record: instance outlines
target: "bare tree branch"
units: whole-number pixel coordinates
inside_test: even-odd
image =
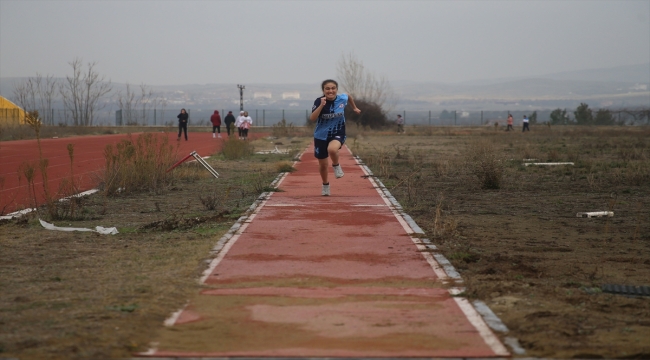
[[[59,88],[63,100],[64,106],[67,110],[71,111],[74,125],[81,125],[88,126],[93,125],[95,112],[102,109],[106,104],[101,104],[100,99],[112,90],[110,79],[107,83],[104,76],[100,76],[94,69],[96,62],[88,63],[88,72],[83,72],[83,66],[81,58],[76,58],[69,63],[73,70],[73,76],[66,76],[66,80]]]
[[[353,96],[353,98],[378,104],[385,112],[389,112],[396,104],[397,100],[396,96],[388,80],[383,76],[377,76],[366,69],[361,60],[358,60],[353,53],[347,53],[342,55],[337,65],[337,73],[343,90]]]

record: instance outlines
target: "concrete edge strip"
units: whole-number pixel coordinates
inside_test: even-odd
[[[506,334],[510,331],[505,324],[501,320],[482,300],[476,300],[472,302],[476,311],[482,316],[487,325],[495,331]],[[507,335],[504,339],[504,343],[510,347],[515,354],[520,355],[525,354],[525,350],[519,343],[518,339]]]
[[[468,320],[479,333],[486,343],[494,352],[498,356],[510,356],[509,352],[501,342],[497,336],[492,332],[484,319],[481,315],[465,297],[455,296],[453,298],[465,315]]]
[[[506,348],[490,329],[501,332],[502,328],[508,330],[505,325],[489,308],[485,303],[480,302],[482,311],[478,311],[467,299],[456,295],[462,293],[465,289],[457,288],[451,288],[449,292],[472,325],[475,327],[488,346],[494,351],[497,356],[509,356],[510,354]],[[424,234],[424,232],[409,215],[404,212],[401,206],[381,181],[373,175],[372,171],[364,164],[360,160],[359,156],[354,156],[351,150],[346,146],[347,150],[352,154],[356,162],[390,208],[400,223],[408,233]],[[453,265],[440,253],[427,252],[426,250],[437,251],[437,247],[431,243],[429,239],[410,237],[421,252],[436,274],[442,273],[441,280],[449,278],[454,280],[458,283],[462,283],[462,278]],[[516,354],[522,354],[526,351],[520,346],[516,338],[508,337],[506,342]],[[487,315],[487,320],[484,315]],[[495,328],[490,325],[495,325]]]

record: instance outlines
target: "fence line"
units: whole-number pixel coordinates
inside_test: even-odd
[[[390,111],[387,115],[389,122],[395,120],[398,114],[402,115],[407,125],[454,126],[505,124],[508,114],[512,114],[516,124],[520,123],[524,115],[530,116],[536,111],[538,123],[549,121],[552,110],[539,110],[525,111],[517,110],[509,111],[453,110],[449,111],[413,110]],[[176,126],[179,110],[175,109],[164,108],[160,109],[130,110],[102,110],[95,113],[93,126]],[[284,120],[297,126],[301,126],[309,122],[310,111],[303,109],[253,109],[248,111],[253,120],[253,126],[272,126]],[[45,125],[60,126],[75,126],[71,112],[65,109],[50,109],[41,114],[41,119]],[[650,123],[650,112],[646,109],[640,110],[610,110],[615,120],[620,123]],[[194,109],[188,108],[189,120],[189,126],[211,126],[210,118],[215,110]],[[0,124],[19,124],[22,116],[20,109],[0,109]],[[220,112],[223,124],[227,112],[224,108]],[[232,111],[235,117],[239,116],[239,111]]]

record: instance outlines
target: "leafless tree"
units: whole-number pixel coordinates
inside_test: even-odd
[[[101,97],[105,96],[113,89],[110,80],[106,82],[105,77],[98,74],[95,69],[96,62],[88,63],[87,71],[83,69],[82,59],[77,58],[69,63],[73,70],[73,75],[66,78],[59,88],[63,101],[64,107],[71,112],[74,125],[88,126],[93,125],[94,116],[96,111],[101,110],[105,105],[100,102]]]
[[[389,82],[385,77],[376,75],[372,72],[366,69],[362,61],[356,58],[356,56],[352,53],[342,55],[337,65],[337,72],[341,87],[346,92],[352,95],[354,99],[364,100],[379,105],[385,112],[389,112],[396,104],[397,98]]]
[[[13,94],[15,102],[24,110],[28,112],[38,111],[41,117],[40,121],[42,121],[46,124],[53,124],[52,111],[52,104],[55,99],[57,84],[56,79],[51,75],[43,76],[37,72],[36,77],[31,77],[22,82],[14,84]]]
[[[126,90],[117,92],[117,101],[122,111],[122,116],[127,125],[137,125],[139,122],[146,126],[147,120],[147,110],[150,110],[155,107],[158,101],[158,97],[155,97],[152,88],[144,84],[140,84],[140,94],[136,96],[136,90],[132,90],[130,84],[126,82]]]

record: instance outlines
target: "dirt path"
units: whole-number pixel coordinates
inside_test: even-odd
[[[345,148],[340,162],[347,174],[341,179],[331,179],[332,196],[322,198],[316,160],[309,149],[296,166],[297,171],[282,179],[278,191],[264,199],[233,235],[224,237],[218,246],[223,246],[202,279],[205,288],[182,310],[172,316],[151,350],[142,356],[215,356],[388,357],[484,357],[507,356],[508,352],[465,299],[450,296],[451,281],[417,238],[408,235],[414,232],[381,195]]]
[[[41,144],[43,155],[49,161],[48,172],[48,181],[50,192],[56,195],[62,180],[70,176],[70,160],[67,148],[68,144],[74,144],[74,170],[75,182],[81,192],[97,186],[98,180],[97,174],[105,165],[104,150],[107,144],[116,144],[121,140],[126,139],[128,135],[120,134],[118,135],[106,135],[71,137],[55,139],[42,139]],[[21,140],[17,141],[4,142],[0,143],[0,178],[4,178],[4,184],[0,188],[0,211],[7,213],[29,207],[30,201],[25,178],[20,172],[20,165],[31,161],[38,170],[39,149],[36,140]],[[171,144],[179,144],[177,149],[179,158],[183,157],[195,150],[200,156],[207,156],[213,154],[219,150],[224,139],[213,139],[211,133],[204,132],[196,133],[189,133],[189,141],[176,141],[176,133],[166,133]],[[35,184],[38,204],[42,204],[44,200],[42,177],[37,173]],[[253,134],[251,138],[256,138],[264,134]],[[141,134],[133,134],[135,138]]]

